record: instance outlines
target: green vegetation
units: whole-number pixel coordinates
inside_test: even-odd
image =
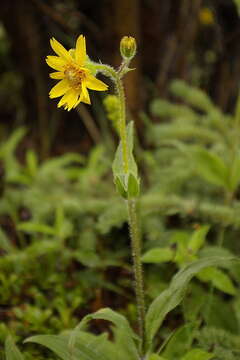
[[[128,236],[124,226],[128,216],[124,201],[116,194],[111,177],[112,155],[104,144],[95,147],[87,158],[73,152],[40,162],[34,150],[28,150],[23,161],[18,160],[15,152],[26,134],[26,128],[19,128],[1,144],[0,155],[4,171],[0,211],[2,222],[0,241],[2,254],[0,261],[0,289],[4,322],[0,326],[0,338],[5,347],[7,360],[47,356],[41,347],[32,344],[37,343],[49,348],[64,360],[73,357],[84,359],[139,359],[138,348],[141,342],[147,358],[152,360],[199,359],[238,359],[240,352],[239,313],[240,295],[239,291],[240,265],[234,259],[239,250],[238,238],[240,225],[238,191],[240,179],[239,132],[239,103],[234,115],[223,114],[204,92],[178,80],[172,83],[170,90],[182,102],[174,103],[154,98],[149,109],[153,116],[165,118],[164,122],[154,124],[146,114],[141,114],[145,124],[146,138],[152,151],[137,148],[137,163],[141,165],[141,186],[143,190],[139,202],[142,238],[146,299],[145,337],[141,339],[135,331],[137,317],[132,286]],[[116,187],[122,196],[131,200],[139,194],[139,183],[136,164],[132,154],[133,144],[133,128],[130,122],[128,133],[130,175],[125,179],[120,146],[117,151],[113,166]],[[111,321],[114,342],[110,341],[106,332],[108,326],[96,319]],[[107,106],[108,116],[116,117],[116,101],[114,107]],[[11,337],[17,340],[23,355],[18,351]],[[94,333],[86,332],[89,322]],[[22,340],[31,335],[26,344],[22,346]]]
[[[39,111],[36,115],[36,129],[28,123],[26,114],[31,114],[31,100],[28,108],[20,95],[25,83],[25,74],[14,70],[10,63],[11,42],[8,38],[8,26],[0,24],[0,66],[5,70],[0,78],[1,105],[6,112],[6,119],[14,113],[14,127],[2,124],[0,128],[0,360],[62,359],[71,360],[238,360],[240,355],[240,203],[240,95],[225,97],[227,106],[220,106],[213,88],[208,83],[213,75],[219,75],[223,89],[229,78],[227,61],[224,70],[214,73],[214,68],[221,59],[219,44],[207,50],[199,61],[198,48],[190,49],[196,23],[202,29],[199,33],[214,35],[222,46],[230,47],[237,33],[222,41],[218,14],[207,3],[183,1],[179,7],[170,1],[179,11],[179,32],[189,14],[193,17],[186,29],[187,42],[171,30],[167,39],[166,50],[156,82],[143,80],[149,101],[147,107],[135,111],[136,81],[130,74],[137,74],[139,64],[131,63],[138,50],[134,36],[124,36],[120,42],[121,65],[117,68],[91,60],[84,35],[78,35],[75,46],[70,38],[71,29],[78,28],[77,24],[69,25],[48,5],[34,0],[26,14],[26,28],[34,29],[31,6],[36,6],[47,16],[51,17],[66,30],[66,38],[59,36],[63,44],[75,48],[68,51],[56,39],[51,39],[51,46],[56,55],[47,57],[47,64],[58,72],[51,73],[51,78],[59,81],[50,92],[50,98],[61,98],[57,108],[52,100],[47,99],[41,68],[36,65],[36,80]],[[60,135],[67,129],[65,116],[74,122],[78,115],[81,121],[69,131],[77,144],[67,147]],[[52,102],[56,108],[46,116],[44,101]],[[238,18],[240,2],[236,0],[231,4]],[[41,48],[34,34],[35,50]],[[175,56],[179,72],[171,63]],[[177,60],[178,40],[182,45]],[[162,2],[161,9],[168,11],[166,3]],[[87,133],[81,133],[81,125],[87,129]],[[151,74],[152,58],[148,54]],[[94,22],[90,22],[90,28],[95,31]],[[64,1],[58,0],[55,4],[64,5]],[[77,9],[77,5],[72,3],[69,8]],[[224,104],[224,89],[220,94]],[[76,13],[84,21],[90,20]],[[228,81],[228,90],[234,85]],[[80,103],[92,104],[90,108]],[[92,90],[100,92],[96,97]]]

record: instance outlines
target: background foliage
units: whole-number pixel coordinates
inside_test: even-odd
[[[0,18],[0,95],[1,111],[0,140],[0,342],[1,346],[10,332],[26,358],[55,356],[41,348],[30,344],[22,345],[23,338],[41,333],[50,335],[71,329],[88,313],[108,306],[128,316],[132,326],[136,327],[136,313],[129,254],[129,245],[125,207],[116,194],[112,179],[111,166],[116,146],[113,129],[116,124],[116,98],[92,93],[92,107],[81,105],[77,111],[68,113],[56,108],[56,104],[48,99],[50,84],[44,59],[49,52],[49,37],[53,36],[70,48],[79,33],[84,33],[88,40],[88,51],[93,58],[115,64],[119,63],[118,46],[121,36],[130,34],[137,38],[139,49],[134,65],[137,69],[129,74],[126,85],[130,119],[134,119],[137,129],[136,159],[140,166],[142,195],[139,206],[142,222],[142,227],[147,300],[148,304],[167,288],[175,272],[194,260],[202,260],[210,255],[232,256],[239,255],[240,215],[239,189],[240,175],[239,133],[240,105],[238,96],[239,80],[239,2],[227,0],[209,1],[160,1],[154,0],[136,1],[61,1],[17,0],[3,3]],[[181,305],[167,315],[156,340],[162,355],[150,359],[207,359],[206,353],[213,353],[213,360],[234,360],[240,357],[240,294],[239,290],[240,268],[235,264],[221,268],[210,266],[196,274]],[[106,321],[100,321],[101,315],[96,315],[89,328],[96,335],[80,334],[87,341],[102,342],[101,336],[94,336],[110,329]],[[119,330],[110,328],[119,340]],[[7,348],[15,347],[8,337]],[[35,338],[41,344],[45,339]]]

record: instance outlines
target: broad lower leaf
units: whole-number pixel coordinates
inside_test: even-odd
[[[139,358],[138,352],[134,340],[140,341],[139,340],[138,336],[134,333],[129,324],[126,318],[122,315],[114,311],[109,308],[105,308],[100,310],[95,313],[85,316],[79,324],[74,330],[70,338],[69,345],[70,349],[73,349],[75,345],[76,337],[79,331],[81,331],[87,325],[89,321],[96,319],[100,319],[109,321],[113,323],[116,327],[115,332],[117,339],[117,346],[121,347],[126,350],[127,355],[127,359],[136,360]]]
[[[104,356],[103,352],[95,344],[91,342],[81,341],[76,341],[77,344],[71,352],[68,345],[69,341],[69,336],[61,335],[37,335],[29,338],[24,342],[32,342],[40,344],[46,347],[51,350],[63,360],[105,360],[108,358]]]
[[[213,358],[214,356],[214,354],[212,354],[200,349],[193,349],[189,351],[185,356],[180,359],[183,360],[209,360]]]
[[[177,273],[172,280],[168,288],[164,291],[153,301],[148,310],[146,316],[146,336],[148,348],[152,346],[152,342],[154,337],[162,323],[168,313],[172,310],[178,305],[179,305],[183,298],[188,284],[191,280],[198,272],[207,267],[212,266],[227,266],[225,265],[236,258],[230,257],[210,257],[212,258],[207,258],[196,261],[186,266]]]
[[[24,360],[24,358],[23,356],[15,344],[11,336],[8,336],[5,342],[5,348],[6,360]]]

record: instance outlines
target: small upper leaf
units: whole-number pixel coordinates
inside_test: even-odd
[[[127,193],[129,189],[129,191],[135,194],[138,194],[139,189],[138,172],[136,163],[133,155],[134,137],[134,128],[132,120],[128,125],[127,128],[128,161],[129,168],[127,173],[125,172],[123,159],[122,144],[121,140],[117,149],[113,163],[112,168],[115,181],[117,184],[117,188],[121,195],[125,192]],[[130,177],[130,183],[128,182]]]

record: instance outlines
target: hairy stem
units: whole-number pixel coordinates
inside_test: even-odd
[[[136,199],[127,198],[128,219],[131,241],[131,248],[133,263],[133,267],[135,283],[135,289],[138,313],[138,320],[139,334],[141,339],[140,348],[140,354],[143,355],[144,341],[145,305],[144,293],[143,276],[141,258],[141,240],[136,207]],[[115,85],[120,107],[119,112],[119,134],[121,142],[122,150],[123,171],[127,178],[129,174],[129,153],[127,137],[126,122],[126,110],[124,89],[121,78],[124,74],[125,66],[128,66],[129,62],[124,62],[117,73],[112,67],[102,64],[95,64],[95,69],[98,71],[111,78]]]
[[[143,283],[143,276],[141,258],[141,240],[138,221],[137,214],[136,203],[136,199],[127,199],[128,214],[129,224],[131,240],[131,247],[132,251],[133,265],[135,281],[135,288],[136,296],[137,300],[138,314],[139,334],[142,340],[141,347],[140,351],[142,352],[144,343],[144,332],[145,310],[144,288]]]
[[[131,245],[135,283],[135,290],[137,303],[138,313],[138,318],[139,334],[141,338],[140,352],[142,353],[143,349],[144,337],[145,306],[144,296],[143,275],[142,271],[141,254],[141,240],[138,221],[136,207],[136,199],[127,199],[128,216],[129,228],[130,229]],[[116,87],[120,105],[120,110],[119,131],[122,147],[123,163],[124,173],[128,174],[129,170],[128,145],[127,140],[126,121],[126,117],[125,98],[123,85],[119,75],[116,79]]]

